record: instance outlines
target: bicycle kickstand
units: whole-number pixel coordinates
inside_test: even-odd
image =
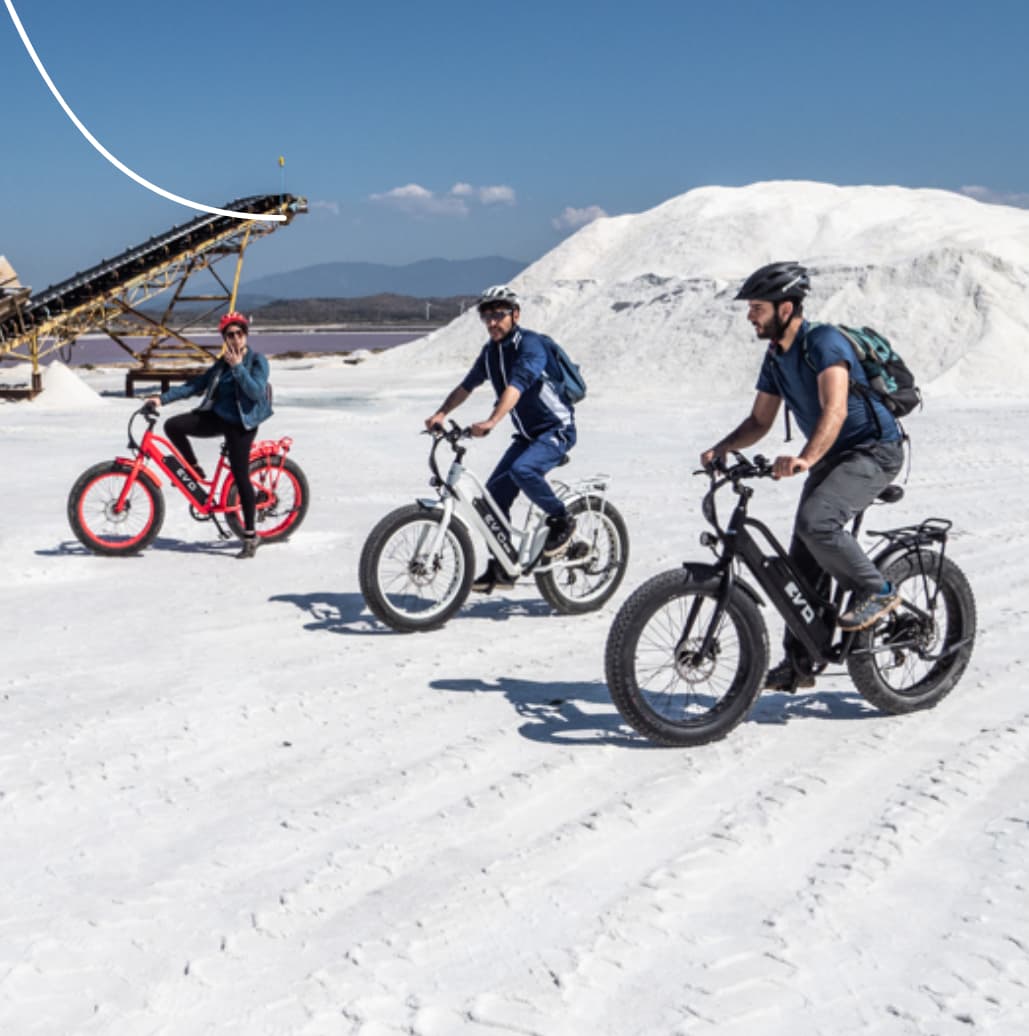
[[[227,540],[232,538],[231,533],[223,527],[216,514],[210,514],[218,533],[220,540]]]

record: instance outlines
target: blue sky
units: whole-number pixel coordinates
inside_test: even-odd
[[[985,198],[1029,205],[1029,137],[1027,133],[1029,5],[1002,0],[972,6],[951,2],[799,3],[566,0],[347,3],[343,0],[178,0],[174,5],[121,0],[14,0],[18,13],[58,88],[91,132],[126,165],[171,192],[212,205],[280,188],[279,154],[286,156],[286,189],[307,196],[313,211],[255,245],[246,258],[248,277],[338,259],[401,263],[434,256],[457,258],[496,254],[529,261],[545,253],[593,213],[639,212],[696,186],[789,178],[978,190]],[[0,249],[36,291],[196,214],[133,184],[95,152],[60,111],[24,51],[4,6],[0,10],[4,150]]]

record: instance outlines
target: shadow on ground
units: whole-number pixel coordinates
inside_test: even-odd
[[[771,724],[785,724],[795,719],[815,719],[839,721],[854,720],[866,720],[883,715],[854,690],[842,690],[837,692],[823,692],[800,694],[791,694],[780,692],[764,692],[755,705],[748,718],[748,722]]]
[[[389,629],[380,623],[366,610],[364,600],[360,593],[333,592],[326,591],[306,594],[282,594],[269,597],[270,602],[291,604],[312,618],[303,628],[311,631],[350,635],[381,635],[391,633]]]
[[[53,548],[35,550],[35,555],[43,557],[70,556],[140,557],[143,552],[152,550],[196,554],[205,554],[233,558],[239,549],[239,541],[234,538],[226,541],[210,542],[185,541],[166,537],[156,537],[154,541],[139,551],[113,555],[101,555],[89,550],[76,540],[65,540]]]
[[[304,628],[309,630],[354,635],[380,635],[387,634],[402,635],[377,619],[367,608],[361,593],[326,592],[305,594],[284,594],[271,597],[269,601],[291,603],[314,618]],[[446,624],[471,619],[504,621],[515,616],[548,616],[554,613],[545,602],[538,600],[521,601],[497,598],[488,600],[480,599],[461,608]]]
[[[507,698],[518,715],[527,720],[518,731],[529,740],[562,744],[616,745],[635,749],[660,747],[631,732],[613,706],[605,684],[601,681],[536,681],[504,677],[492,681],[470,678],[444,678],[431,681],[429,686],[438,690],[455,693],[501,693]],[[584,711],[579,703],[604,706],[605,712]]]

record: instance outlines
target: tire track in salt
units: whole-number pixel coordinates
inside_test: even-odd
[[[713,1026],[720,1032],[729,1026],[758,1024],[768,1014],[802,1007],[805,998],[795,990],[797,967],[789,960],[776,933],[757,921],[767,904],[794,880],[788,832],[809,826],[821,831],[826,850],[848,821],[839,815],[838,792],[857,792],[881,765],[882,758],[905,738],[904,721],[892,720],[838,743],[822,743],[822,750],[797,765],[769,776],[764,787],[760,773],[745,797],[737,789],[738,806],[722,810],[717,819],[692,835],[694,845],[664,861],[649,859],[650,873],[631,886],[632,892],[599,900],[600,919],[567,950],[574,966],[559,973],[542,1010],[554,1016],[565,1012],[575,1020],[565,1031],[578,1032],[601,1026],[620,1003],[633,1003],[636,1032],[673,1032],[679,1027]],[[738,856],[750,857],[761,892],[727,886],[725,874],[739,869]],[[646,1004],[664,1004],[660,1015],[648,1015]],[[667,852],[667,844],[643,845]]]
[[[1002,725],[981,729],[949,753],[898,784],[875,822],[836,846],[817,863],[796,902],[768,921],[784,942],[783,950],[803,945],[803,954],[790,955],[805,981],[817,986],[845,967],[851,974],[877,972],[877,946],[896,959],[898,942],[910,945],[911,974],[891,976],[866,987],[862,1001],[869,1032],[894,1019],[920,1034],[999,1026],[1015,1018],[1029,1024],[1029,910],[1027,906],[1029,819],[1024,793],[1029,773],[1029,713]],[[1001,800],[1009,809],[982,822],[983,803]],[[954,873],[940,874],[935,864],[940,858],[964,861]],[[887,912],[872,923],[859,920],[875,904],[887,903]],[[830,970],[817,961],[831,960]]]
[[[600,1023],[616,999],[674,1004],[665,1017],[648,1019],[648,1024],[667,1027],[675,1020],[692,1019],[690,1033],[706,1023],[721,1032],[729,1026],[754,1024],[764,1008],[771,1012],[804,1010],[802,971],[770,919],[759,923],[755,918],[767,918],[767,904],[741,918],[706,906],[704,901],[756,896],[746,890],[726,888],[719,874],[719,863],[730,850],[757,855],[757,884],[771,903],[789,903],[782,890],[805,891],[805,872],[794,867],[805,862],[805,842],[811,841],[811,822],[799,828],[802,843],[798,860],[783,860],[754,846],[772,825],[785,827],[787,841],[805,815],[815,814],[813,823],[832,837],[823,840],[826,854],[850,844],[847,833],[860,820],[876,829],[877,790],[885,763],[888,779],[887,798],[896,784],[918,783],[934,731],[947,730],[945,710],[877,723],[874,735],[840,740],[802,770],[784,773],[692,849],[674,858],[647,883],[649,890],[640,889],[607,911],[603,930],[592,945],[576,947],[577,972],[563,976],[564,1002],[580,1003],[594,999],[600,1006],[579,1019],[583,1027]],[[853,1031],[863,1031],[863,1016],[856,991],[845,1004],[835,1008],[852,1018]],[[869,800],[855,818],[840,808],[847,795]],[[674,979],[663,984],[661,975],[666,956],[676,962]],[[926,747],[905,742],[916,723]],[[817,932],[817,918],[811,918],[800,945]],[[737,936],[720,936],[728,923]],[[692,919],[688,929],[679,921],[684,915]],[[797,811],[789,806],[803,802]]]

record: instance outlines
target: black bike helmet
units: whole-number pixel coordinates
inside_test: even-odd
[[[777,302],[786,301],[802,301],[810,289],[810,280],[806,269],[795,261],[783,261],[769,264],[758,269],[748,277],[735,297],[736,300],[751,300]]]

